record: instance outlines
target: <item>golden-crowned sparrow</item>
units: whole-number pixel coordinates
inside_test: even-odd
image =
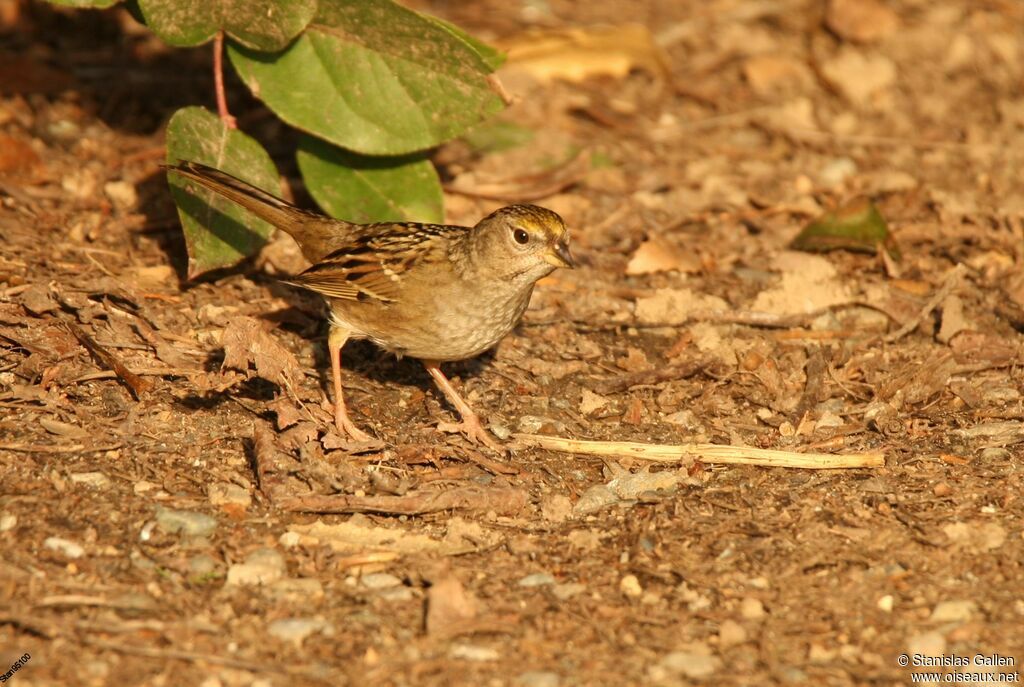
[[[442,372],[439,363],[470,358],[488,350],[512,330],[527,308],[535,283],[558,267],[574,267],[568,245],[569,235],[559,214],[533,205],[515,205],[498,209],[473,227],[399,222],[355,224],[301,209],[217,169],[193,162],[182,162],[168,169],[234,202],[292,236],[312,266],[287,282],[321,293],[328,302],[330,313],[329,349],[335,397],[335,417],[338,428],[356,440],[371,439],[348,418],[342,393],[339,352],[348,338],[364,338],[399,356],[406,355],[420,359],[438,386],[462,417],[461,424],[440,423],[439,429],[459,432],[496,450],[497,444]]]

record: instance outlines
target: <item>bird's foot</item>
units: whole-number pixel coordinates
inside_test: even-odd
[[[437,429],[442,432],[449,433],[460,433],[474,443],[482,444],[496,453],[502,453],[503,449],[501,445],[492,434],[483,427],[478,417],[474,414],[464,417],[460,423],[438,422]]]

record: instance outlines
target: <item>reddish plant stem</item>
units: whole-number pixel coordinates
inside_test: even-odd
[[[218,31],[214,39],[213,48],[214,73],[216,100],[219,116],[227,128],[232,129],[237,129],[237,124],[236,119],[230,114],[228,110],[224,86],[223,73],[223,51],[224,35],[223,31]]]

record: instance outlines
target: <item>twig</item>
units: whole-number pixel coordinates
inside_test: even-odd
[[[778,314],[761,311],[738,311],[702,309],[690,312],[680,319],[651,322],[625,321],[593,321],[571,320],[576,329],[581,332],[614,331],[629,327],[640,329],[654,329],[678,327],[694,322],[707,322],[715,324],[732,324],[769,329],[787,329],[805,327],[824,314],[854,307],[869,308],[895,320],[894,316],[876,304],[865,301],[856,300],[836,304],[805,313]],[[524,321],[523,326],[530,327],[547,326],[565,321],[561,319]]]
[[[693,376],[712,364],[710,360],[698,359],[679,364],[631,373],[595,380],[592,386],[597,393],[607,394],[620,392],[635,386],[642,385],[656,384],[664,381],[684,379]]]
[[[488,85],[503,102],[507,106],[514,105],[517,99],[508,92],[496,74],[490,74],[487,78]]]
[[[56,454],[83,452],[84,453],[94,453],[120,449],[124,444],[116,444],[94,447],[87,447],[80,444],[76,444],[63,446],[31,444],[0,443],[0,451],[6,451],[26,453],[58,453]]]
[[[377,513],[407,515],[418,515],[450,510],[492,510],[499,514],[515,514],[525,507],[529,495],[521,489],[507,488],[460,487],[442,491],[413,491],[401,496],[383,495],[370,496],[338,495],[313,495],[278,499],[274,502],[281,510],[293,512],[322,513]]]
[[[146,376],[167,376],[188,377],[204,375],[210,374],[203,370],[180,368],[143,368],[135,370],[135,374],[141,377]],[[82,383],[90,381],[109,379],[118,379],[118,374],[112,371],[106,370],[82,374],[71,381],[74,383]]]
[[[626,456],[655,462],[690,463],[698,459],[707,463],[753,465],[810,469],[834,469],[876,467],[885,466],[885,457],[883,453],[872,453],[845,455],[802,453],[746,447],[737,447],[712,444],[689,444],[671,445],[608,441],[586,441],[539,435],[513,434],[515,438],[528,445],[534,445],[545,449],[575,454],[620,457]]]
[[[288,674],[285,670],[275,665],[262,664],[215,654],[211,654],[173,649],[163,649],[145,646],[130,645],[123,642],[108,642],[87,637],[79,637],[82,643],[106,650],[149,658],[179,660],[196,663],[205,663],[230,667],[257,673]]]
[[[887,343],[895,342],[913,330],[940,305],[958,284],[965,271],[963,264],[957,264],[955,268],[948,274],[942,286],[925,305],[918,314],[894,332],[887,335],[882,339]]]
[[[52,627],[45,627],[34,618],[30,618],[27,614],[23,615],[10,613],[0,614],[0,625],[9,625],[23,632],[45,639],[53,639],[59,635]]]
[[[496,475],[512,475],[519,474],[520,470],[516,466],[496,460],[487,457],[478,451],[471,449],[466,449],[461,452],[469,461]]]
[[[213,46],[213,63],[216,99],[219,116],[224,124],[229,129],[237,129],[237,124],[236,120],[229,112],[225,93],[223,75],[223,50],[224,34],[221,29],[215,36]]]
[[[75,323],[66,320],[65,324],[69,330],[92,355],[102,364],[114,372],[130,389],[137,401],[141,394],[152,389],[152,382],[146,380],[132,372],[112,353],[100,345]]]

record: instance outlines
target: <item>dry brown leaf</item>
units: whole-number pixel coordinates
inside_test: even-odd
[[[581,401],[579,407],[579,412],[584,415],[588,415],[604,408],[608,405],[610,400],[585,388],[582,391]]]
[[[42,160],[29,143],[21,139],[5,134],[0,134],[0,175],[7,177],[19,179],[29,179],[34,178],[42,167]]]
[[[533,201],[542,199],[557,193],[581,181],[590,170],[590,154],[586,151],[582,151],[562,164],[534,173],[507,178],[487,178],[472,171],[460,174],[450,183],[445,186],[445,191],[475,197],[506,201]]]
[[[830,0],[825,20],[828,28],[842,38],[851,41],[861,43],[871,43],[882,39],[894,33],[899,27],[899,17],[893,10],[878,0]]]
[[[658,237],[653,237],[644,241],[635,251],[626,268],[626,275],[637,275],[668,271],[676,271],[692,273],[698,272],[701,267],[700,259],[694,254],[683,250],[662,238]]]
[[[690,289],[658,289],[653,296],[638,298],[636,305],[636,320],[643,324],[682,324],[695,313],[706,311],[724,311],[729,309],[729,305],[722,299],[715,296],[696,293]]]
[[[480,603],[462,584],[455,576],[450,574],[434,583],[428,591],[425,623],[427,634],[432,635],[451,636],[469,621],[473,620],[480,612]]]
[[[949,342],[950,349],[959,363],[966,364],[976,363],[1001,365],[1008,364],[1020,357],[1020,350],[1017,344],[1000,335],[995,336],[979,332],[964,330],[953,336]]]
[[[743,65],[743,75],[753,90],[760,95],[767,96],[778,95],[780,91],[785,92],[795,92],[813,83],[813,76],[806,64],[795,58],[782,55],[772,55],[756,55],[746,60]]]
[[[222,342],[225,354],[222,370],[235,369],[251,375],[249,368],[251,364],[259,376],[287,388],[292,388],[301,375],[301,370],[295,356],[275,340],[273,336],[264,330],[260,322],[250,317],[237,317],[230,320],[222,335]]]
[[[774,267],[783,273],[779,286],[762,291],[751,306],[752,311],[780,314],[812,313],[831,306],[849,302],[852,298],[849,287],[840,280],[837,270],[828,260],[819,256],[789,251],[780,254],[776,259]]]
[[[962,299],[954,294],[949,294],[941,305],[941,325],[936,337],[941,343],[949,343],[958,333],[971,328],[971,324],[964,314],[964,305]]]
[[[944,389],[957,368],[957,362],[952,354],[946,353],[933,358],[928,365],[922,365],[918,362],[910,362],[894,372],[877,387],[876,395],[880,400],[889,401],[900,395],[898,399],[910,406],[925,402]]]
[[[658,78],[667,80],[669,76],[669,61],[646,27],[638,24],[628,24],[620,26],[577,28],[530,31],[502,42],[499,46],[508,53],[508,63],[511,67],[523,70],[542,81],[558,79],[579,82],[593,76],[624,77],[633,69],[643,69]]]

